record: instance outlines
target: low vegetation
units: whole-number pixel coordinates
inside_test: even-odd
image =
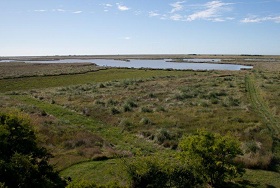
[[[226,187],[226,182],[243,174],[245,170],[233,160],[237,157],[241,155],[242,153],[237,141],[227,136],[227,137],[203,131],[200,131],[194,135],[188,136],[182,139],[179,144],[180,149],[176,156],[157,156],[141,157],[140,159],[128,160],[126,162],[127,170],[131,180],[131,187],[193,187],[210,185],[212,187]]]
[[[271,180],[271,183],[255,178],[261,174],[272,173],[271,177],[279,177],[280,146],[279,135],[279,74],[278,61],[272,62],[266,62],[263,56],[264,61],[255,62],[244,60],[248,57],[223,57],[231,63],[254,64],[254,70],[238,71],[196,71],[113,69],[101,69],[87,64],[81,65],[56,65],[52,65],[48,75],[39,69],[35,72],[37,65],[29,65],[32,71],[19,73],[28,65],[21,63],[15,63],[12,68],[0,80],[0,104],[1,112],[15,112],[30,117],[32,125],[38,138],[37,143],[48,150],[53,156],[50,161],[65,179],[73,180],[68,187],[115,187],[126,187],[130,185],[137,187],[138,183],[145,182],[147,186],[162,185],[174,187],[183,187],[189,185],[201,185],[217,187],[223,185],[237,187],[253,187],[280,186],[280,182]],[[231,151],[235,151],[222,160],[217,154],[227,150],[218,150],[219,147],[227,148]],[[239,164],[248,169],[243,177],[234,177],[239,174]],[[225,135],[236,138],[234,142]],[[275,173],[260,170],[274,170]],[[201,148],[193,148],[190,143]],[[179,160],[184,155],[186,160]],[[198,129],[204,132],[197,134]],[[170,181],[157,180],[163,178]],[[192,177],[189,181],[185,176]],[[147,184],[150,180],[157,181]],[[215,174],[221,170],[222,174]],[[194,157],[197,161],[191,162]],[[197,172],[196,168],[203,169]],[[207,153],[203,148],[209,149]],[[59,71],[62,66],[64,71]]]

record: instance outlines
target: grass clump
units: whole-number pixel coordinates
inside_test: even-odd
[[[132,111],[132,107],[130,105],[126,104],[123,106],[123,111],[126,112],[131,112]]]
[[[148,118],[145,117],[141,119],[139,123],[142,125],[151,125],[154,123]]]
[[[111,110],[110,110],[112,115],[120,114],[122,112],[117,109],[118,108],[113,107],[112,106]]]
[[[141,112],[146,113],[152,113],[153,111],[151,108],[147,107],[141,107]]]

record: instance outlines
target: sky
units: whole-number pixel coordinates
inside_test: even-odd
[[[105,55],[128,54],[247,54],[270,55],[280,55],[280,0],[183,0],[179,1],[169,0],[0,0],[0,56],[61,55]]]

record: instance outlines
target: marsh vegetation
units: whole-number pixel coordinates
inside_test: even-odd
[[[1,112],[15,112],[25,114],[29,116],[38,136],[40,145],[48,149],[54,156],[51,161],[65,178],[70,176],[76,184],[82,180],[90,184],[111,185],[117,182],[119,186],[128,186],[130,182],[129,175],[126,171],[123,161],[145,160],[156,155],[158,159],[167,163],[166,159],[180,151],[180,144],[185,137],[193,134],[202,129],[208,132],[223,135],[230,135],[240,142],[240,148],[243,154],[234,159],[238,164],[243,164],[246,169],[258,169],[256,170],[247,170],[242,178],[232,179],[231,184],[250,187],[280,186],[280,182],[276,178],[270,182],[256,178],[261,173],[265,175],[274,171],[272,177],[279,177],[280,145],[279,137],[280,129],[279,119],[280,109],[280,73],[280,66],[277,57],[273,57],[276,61],[248,61],[246,56],[223,56],[218,58],[223,58],[228,62],[254,65],[254,70],[230,71],[155,70],[119,69],[100,69],[92,65],[85,64],[41,65],[52,68],[48,69],[40,69],[38,65],[18,63],[0,63],[4,71],[0,80],[0,102]],[[272,57],[255,57],[266,60]]]

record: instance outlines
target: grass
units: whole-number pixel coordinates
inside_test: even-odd
[[[144,70],[122,69],[108,69],[106,70],[99,70],[99,71],[80,74],[66,75],[48,76],[28,77],[20,78],[4,79],[0,79],[0,92],[16,91],[23,90],[40,89],[52,87],[59,87],[80,84],[84,84],[94,82],[105,82],[114,80],[125,79],[149,78],[155,76],[178,75],[186,74],[181,71],[174,71],[154,70]]]
[[[0,63],[0,79],[29,77],[42,76],[61,75],[74,74],[85,73],[95,71],[101,69],[101,68],[89,63],[71,63],[67,64],[53,63],[48,64],[46,63],[34,63],[36,64],[29,63],[17,62],[14,62],[10,63]]]
[[[246,170],[246,172],[243,178],[243,181],[248,181],[250,182],[248,186],[246,187],[260,187],[258,188],[276,187],[274,188],[280,187],[280,174],[275,172],[266,171],[262,170]]]
[[[250,75],[246,76],[246,89],[248,93],[248,96],[254,108],[258,113],[260,115],[267,121],[268,128],[270,129],[272,134],[279,137],[280,130],[280,126],[279,121],[270,111],[268,106],[267,105],[264,101],[260,94],[260,92],[256,86],[255,85],[253,76],[248,76]]]
[[[280,96],[278,63],[273,63],[274,69],[270,68],[269,62],[255,63],[256,69],[252,71],[177,71],[155,70],[115,69],[98,70],[94,72],[86,67],[74,67],[71,73],[69,66],[62,75],[58,72],[50,72],[48,76],[40,70],[36,74],[34,66],[31,72],[17,73],[21,66],[15,65],[11,74],[5,73],[5,79],[0,79],[0,110],[15,109],[29,115],[40,139],[40,143],[52,152],[54,156],[51,162],[60,170],[63,176],[71,176],[74,181],[86,180],[102,184],[108,183],[108,179],[119,182],[123,185],[127,185],[127,176],[124,172],[121,157],[129,157],[135,155],[146,155],[157,152],[176,152],[177,144],[181,137],[202,128],[223,134],[229,133],[242,142],[242,148],[245,153],[242,160],[247,167],[267,169],[278,152],[275,140],[280,109],[279,94]],[[280,187],[278,181],[279,173],[257,170],[247,170],[244,178],[236,180],[244,187]],[[255,62],[247,62],[244,57],[231,56],[246,64]],[[55,67],[50,68],[54,71]]]
[[[237,72],[226,72],[222,71],[216,72],[170,71],[164,72],[172,75],[156,77],[124,79],[114,80],[103,82],[98,82],[48,89],[32,90],[28,92],[22,92],[26,95],[14,95],[15,98],[22,99],[21,101],[38,107],[43,111],[60,119],[67,119],[64,121],[75,126],[81,124],[87,129],[93,131],[109,142],[115,145],[118,150],[126,150],[135,153],[141,152],[148,153],[159,149],[154,146],[175,150],[179,140],[184,134],[188,134],[202,128],[224,134],[229,133],[235,136],[241,141],[245,143],[244,148],[249,154],[245,156],[248,160],[242,160],[250,166],[261,164],[267,165],[270,161],[269,157],[263,158],[263,156],[270,156],[272,145],[269,133],[262,131],[261,135],[257,132],[252,131],[255,124],[259,124],[260,130],[264,130],[266,128],[263,123],[261,117],[256,116],[255,111],[248,110],[249,106],[245,89],[245,74]],[[253,151],[252,147],[246,143],[251,141],[252,138],[257,140],[262,146],[258,152]],[[123,73],[121,69],[120,72],[116,72],[111,76],[115,78]],[[90,127],[91,121],[99,122],[94,127]],[[168,136],[159,134],[165,129]],[[255,157],[253,161],[249,158],[253,152]],[[133,144],[129,148],[129,144],[135,142],[139,144]],[[254,153],[262,153],[261,157]],[[137,74],[143,73],[141,69]],[[144,141],[141,146],[141,139]],[[265,160],[269,162],[259,162]],[[86,119],[90,121],[86,123]]]
[[[81,115],[57,105],[52,104],[44,102],[31,98],[24,96],[15,96],[14,98],[18,101],[35,106],[49,115],[54,116],[62,122],[67,125],[68,123],[69,128],[76,129],[84,128],[93,132],[98,135],[104,139],[108,142],[114,145],[114,149],[122,151],[129,151],[135,154],[138,153],[145,153],[154,152],[156,149],[152,144],[125,132],[122,132],[122,129],[118,127],[114,127],[107,124],[107,125],[101,122],[85,116]],[[115,153],[115,155],[126,155],[123,153]],[[64,165],[60,164],[64,169]],[[109,157],[115,157],[113,156],[106,156]],[[57,153],[58,156],[61,153]]]
[[[155,76],[175,75],[179,75],[186,74],[182,71],[170,71],[172,72],[161,70],[144,70],[122,69],[110,69],[106,70],[100,70],[96,72],[92,72],[81,74],[68,75],[46,76],[18,78],[8,79],[0,79],[0,92],[16,91],[23,90],[39,89],[53,87],[59,87],[78,84],[84,84],[94,82],[94,83],[99,82],[104,82],[121,79],[130,79],[143,78],[147,78]]]
[[[99,161],[92,161],[78,164],[68,168],[64,170],[60,173],[63,177],[73,177],[72,181],[81,181],[83,180],[89,182],[100,184],[104,184],[105,181],[107,185],[111,183],[118,182],[119,185],[123,186],[127,186],[129,182],[128,181],[127,175],[123,164],[123,161],[119,159],[111,159],[113,160]]]

